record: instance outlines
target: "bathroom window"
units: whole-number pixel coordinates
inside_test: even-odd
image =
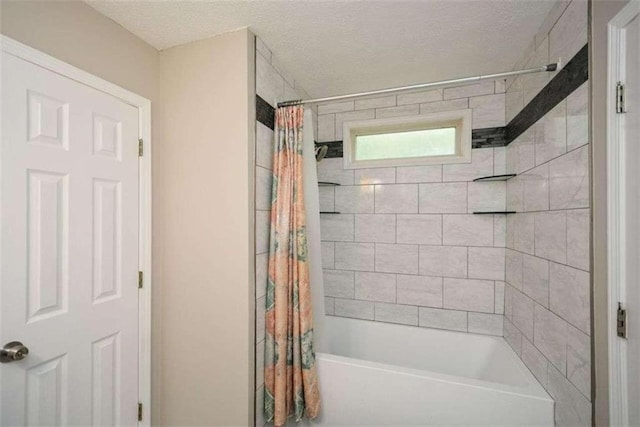
[[[469,163],[471,159],[471,110],[458,110],[454,111],[409,117],[347,122],[343,124],[345,168],[361,168],[462,163]]]

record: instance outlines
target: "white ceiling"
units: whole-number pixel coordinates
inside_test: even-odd
[[[438,0],[332,1],[320,0],[238,1],[131,1],[87,0],[91,6],[160,50],[248,26],[269,46],[280,63],[312,97],[326,96],[510,70],[523,54],[553,5],[553,0]]]

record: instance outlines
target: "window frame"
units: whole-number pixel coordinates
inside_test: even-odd
[[[437,165],[463,163],[471,163],[472,135],[472,109],[464,109],[413,116],[343,122],[343,146],[344,168],[349,169],[406,166]],[[426,130],[442,128],[445,127],[456,127],[456,154],[445,155],[366,160],[355,160],[356,136],[373,135],[383,133]]]

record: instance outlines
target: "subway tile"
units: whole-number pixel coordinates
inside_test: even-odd
[[[332,214],[330,215],[320,215],[321,229],[321,240],[326,241],[354,241],[354,215],[350,214],[340,214],[338,215]]]
[[[266,294],[267,283],[268,277],[268,261],[269,253],[264,253],[262,254],[256,255],[256,272],[255,277],[256,299],[260,298]]]
[[[374,271],[374,243],[357,243],[335,242],[335,265],[336,269],[345,270],[368,271]]]
[[[355,216],[355,241],[362,242],[392,243],[396,243],[396,216],[391,214],[360,214]]]
[[[560,264],[551,263],[550,268],[550,309],[569,322],[584,332],[590,335],[590,277],[589,273]]]
[[[375,320],[385,322],[417,326],[418,324],[418,307],[415,306],[375,302]]]
[[[523,292],[540,304],[547,308],[549,307],[549,261],[525,254],[523,256]]]
[[[419,184],[419,207],[420,213],[467,213],[467,183],[429,183],[429,184]]]
[[[325,269],[323,272],[324,294],[329,297],[354,298],[354,272],[352,271],[329,270]]]
[[[506,341],[512,348],[517,355],[521,356],[522,352],[522,343],[523,339],[522,335],[518,329],[505,317],[503,321],[504,327],[503,334]]]
[[[418,184],[391,184],[387,185],[375,185],[375,213],[418,213]]]
[[[396,105],[396,95],[387,96],[374,98],[369,98],[357,99],[355,102],[355,109],[360,110],[376,108],[390,107]]]
[[[445,88],[444,91],[443,98],[446,100],[457,98],[471,97],[476,96],[492,94],[494,93],[494,81],[486,81],[483,82],[467,85],[449,88]]]
[[[467,247],[443,246],[420,246],[420,275],[466,278],[467,276]]]
[[[321,244],[321,257],[322,267],[328,269],[333,269],[334,267],[335,253],[334,242],[323,241]]]
[[[442,215],[408,214],[399,214],[397,217],[397,243],[416,244],[427,244],[436,245],[442,243]]]
[[[425,103],[429,102],[442,101],[442,89],[436,89],[434,90],[430,90],[418,92],[398,94],[397,99],[397,105],[416,104]]]
[[[529,104],[536,95],[548,84],[550,77],[550,73],[533,73],[533,74],[520,75],[524,94],[524,103],[525,105]],[[525,68],[532,68],[540,66],[540,64],[547,64],[550,62],[549,57],[549,52],[548,41],[546,40],[537,46],[534,52],[525,66]]]
[[[468,247],[468,277],[475,279],[505,280],[505,248],[494,248],[488,247],[484,248],[472,247]]]
[[[519,252],[510,249],[506,249],[506,281],[514,287],[518,289],[523,289],[523,254]]]
[[[506,247],[506,224],[507,220],[505,215],[494,215],[494,247]]]
[[[500,80],[496,80],[494,81],[495,93],[505,93],[506,91],[506,79],[502,79]]]
[[[433,308],[419,307],[419,326],[424,327],[461,331],[467,331],[467,312],[463,311],[447,310]]]
[[[567,354],[566,350],[567,344],[567,330],[568,324],[563,320],[550,311],[539,305],[535,305],[535,319],[534,344],[557,369],[564,375],[566,374],[566,366]]]
[[[443,165],[443,182],[460,181],[471,181],[476,178],[487,176],[491,176],[493,173],[493,148],[480,148],[476,149],[472,149],[472,163],[456,164]]]
[[[536,128],[541,125],[541,120],[520,135],[516,140],[507,146],[508,153],[507,158],[508,172],[520,174],[532,168],[536,165],[535,158],[535,144]]]
[[[490,95],[487,95],[469,98],[469,106],[473,111],[472,115],[473,127],[475,129],[505,126],[505,94],[494,94]]]
[[[443,245],[472,246],[493,246],[493,217],[490,215],[443,215]]]
[[[408,275],[398,275],[397,277],[397,302],[400,304],[406,304],[441,308],[443,304],[443,277],[435,277]]]
[[[359,184],[363,185],[370,184],[394,184],[396,179],[396,172],[395,168],[373,168],[369,169],[355,169],[355,184]]]
[[[380,108],[376,108],[375,113],[375,117],[379,119],[381,118],[404,117],[419,114],[419,105],[416,104],[412,105],[405,105],[393,107]]]
[[[337,183],[341,185],[354,185],[354,170],[345,170],[343,158],[326,158],[317,164],[318,181],[331,182]]]
[[[335,115],[333,114],[318,115],[317,124],[318,142],[328,142],[336,140],[335,127]]]
[[[548,362],[542,353],[531,343],[526,339],[522,339],[522,353],[521,358],[526,365],[543,387],[547,388],[547,378]]]
[[[589,82],[585,82],[577,89],[567,97],[567,148],[569,151],[586,144],[589,142],[588,104],[589,96],[588,90],[589,88]]]
[[[374,302],[370,301],[366,301],[346,299],[336,298],[334,302],[334,314],[337,316],[355,318],[370,320],[374,320]]]
[[[494,312],[497,314],[504,314],[505,287],[505,282],[501,281],[494,281],[495,295],[494,305],[495,307]]]
[[[559,58],[565,66],[574,56],[587,42],[587,38],[588,2],[583,0],[574,0],[569,5],[553,27],[549,34],[549,43],[550,49],[549,56],[555,63]]]
[[[515,249],[527,253],[532,254],[534,253],[535,239],[535,222],[536,214],[532,213],[524,213],[515,215],[514,216],[513,244]]]
[[[357,186],[339,186],[335,187],[335,208],[337,212],[344,213],[374,213],[374,186],[370,185],[359,185]]]
[[[319,207],[321,212],[331,212],[335,211],[335,188],[331,186],[321,186],[318,188],[319,194]]]
[[[444,287],[443,304],[444,308],[471,311],[490,313],[494,313],[494,282],[486,280],[458,279],[444,278]]]
[[[331,297],[325,297],[324,300],[325,315],[333,315],[335,314],[335,310],[334,306],[335,302],[335,299]]]
[[[534,340],[535,302],[522,293],[512,288],[507,288],[509,293],[509,301],[511,305],[510,311],[512,323],[519,329],[523,336],[530,340]]]
[[[555,417],[556,425],[560,427],[588,426],[592,425],[591,417],[592,411],[592,405],[565,377],[562,373],[550,366],[549,366],[547,390],[555,402]]]
[[[272,169],[273,155],[273,144],[274,132],[266,126],[259,122],[256,122],[256,165],[261,166],[268,169]]]
[[[551,161],[549,169],[550,185],[550,207],[554,210],[560,209],[583,208],[589,207],[589,157],[588,146],[584,146]]]
[[[256,185],[255,208],[259,210],[271,210],[272,181],[272,173],[270,170],[260,167],[255,167],[256,178]]]
[[[568,326],[567,343],[567,378],[584,396],[590,399],[591,393],[591,344],[590,337],[572,326]]]
[[[506,184],[503,180],[498,182],[468,182],[468,213],[487,211],[504,211],[506,207]]]
[[[523,192],[524,210],[528,212],[533,211],[538,211],[549,210],[549,168],[548,164],[544,164],[530,170],[519,177],[522,179],[523,187]]]
[[[442,165],[433,165],[431,166],[405,166],[396,168],[396,183],[419,183],[440,182],[442,179]]]
[[[572,0],[557,0],[551,8],[544,21],[538,30],[535,39],[535,46],[539,45],[545,39],[548,43],[548,34],[561,16],[566,8]]]
[[[270,233],[270,229],[271,223],[270,218],[271,214],[270,211],[255,211],[256,233],[256,254],[264,253],[269,251]]]
[[[506,206],[507,210],[518,212],[524,212],[524,193],[523,188],[524,184],[522,176],[517,176],[510,179],[506,182]]]
[[[266,321],[265,317],[266,313],[266,297],[260,297],[256,302],[256,339],[255,337],[256,342],[264,341],[265,337],[265,329]]]
[[[535,141],[535,154],[536,166],[560,156],[566,152],[566,101],[563,100],[534,125]]]
[[[440,112],[461,110],[469,108],[468,98],[463,98],[461,99],[457,99],[444,101],[428,102],[420,104],[420,114],[428,114]]]
[[[318,112],[319,116],[327,114],[338,113],[353,111],[355,107],[355,104],[353,100],[349,101],[344,101],[326,104],[318,105]]]
[[[256,415],[255,420],[255,426],[265,426],[266,422],[264,414],[264,386],[262,386],[257,389],[256,393],[255,404],[255,411]]]
[[[519,112],[524,108],[524,92],[520,86],[520,90],[507,90],[505,98],[506,122],[509,123],[512,119],[516,117]]]
[[[284,79],[266,59],[261,55],[256,55],[256,93],[259,96],[272,106],[275,107],[278,101],[282,101],[284,98]]]
[[[355,272],[355,299],[395,303],[396,301],[396,278],[395,274],[374,273],[362,272]]]
[[[580,209],[567,211],[567,264],[583,270],[590,270],[590,209]]]
[[[343,140],[343,123],[347,122],[374,119],[375,117],[375,112],[374,108],[369,110],[364,110],[345,112],[336,113],[335,120],[335,126],[336,140]]]
[[[419,270],[419,247],[415,245],[385,244],[376,244],[375,251],[375,271],[393,273],[414,274],[418,274]]]
[[[256,37],[256,51],[258,52],[265,58],[267,62],[271,61],[272,52],[271,51],[262,40],[258,37]]]
[[[478,313],[468,312],[468,332],[482,334],[499,336],[503,336],[503,315]]]
[[[507,147],[494,147],[494,175],[500,175],[507,174],[506,167],[506,155]]]
[[[566,256],[567,252],[566,241],[566,215],[565,211],[552,211],[548,212],[539,212],[535,214],[535,255],[549,260],[561,263],[566,263]]]
[[[264,366],[265,346],[265,342],[264,340],[257,343],[255,349],[255,369],[256,373],[255,384],[258,389],[264,385]]]

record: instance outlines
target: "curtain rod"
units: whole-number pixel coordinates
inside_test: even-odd
[[[342,100],[360,97],[390,93],[402,91],[428,88],[451,85],[454,84],[475,82],[485,80],[493,80],[505,77],[542,72],[550,72],[555,71],[558,67],[557,63],[550,64],[535,68],[512,71],[500,73],[468,77],[413,85],[401,87],[383,89],[365,92],[313,99],[305,100],[291,100],[278,103],[277,106],[281,107],[297,105],[312,104],[324,102]]]

